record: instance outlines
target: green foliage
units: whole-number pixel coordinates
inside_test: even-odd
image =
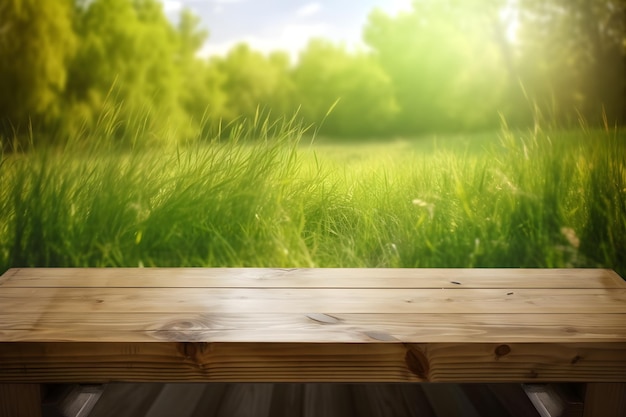
[[[519,59],[519,73],[528,93],[543,113],[561,124],[570,123],[578,124],[581,114],[589,122],[598,123],[604,115],[611,124],[626,121],[625,85],[626,61],[626,3],[622,0],[553,0],[549,1],[525,0],[520,3],[520,36],[519,54],[523,59]]]
[[[140,125],[145,131],[156,131],[181,122],[176,118],[178,109],[177,100],[178,81],[174,58],[177,52],[176,35],[163,15],[160,3],[156,0],[145,0],[130,2],[126,0],[95,0],[79,10],[77,21],[77,31],[81,40],[77,54],[69,69],[70,79],[66,93],[69,101],[67,116],[81,125],[85,122],[73,116],[76,111],[86,120],[88,125],[93,126],[101,115],[110,112],[121,112],[123,116],[118,119],[112,132],[112,137],[121,140],[133,135]]]
[[[497,110],[506,91],[506,71],[494,33],[498,20],[496,7],[486,7],[485,2],[434,1],[414,2],[413,11],[391,17],[378,10],[372,13],[364,32],[364,38],[374,50],[380,64],[392,81],[400,108],[399,124],[404,132],[443,130],[476,129],[497,124]]]
[[[188,10],[184,9],[181,14],[177,30],[178,42],[178,51],[176,57],[177,67],[181,81],[178,88],[178,94],[183,111],[191,120],[192,125],[188,134],[192,135],[202,129],[206,129],[208,125],[218,123],[219,119],[225,112],[226,96],[223,90],[224,76],[216,67],[198,59],[196,55],[208,37],[208,32],[200,28],[200,19]]]
[[[252,50],[245,44],[240,44],[232,49],[225,58],[214,58],[213,64],[218,72],[224,76],[223,90],[227,98],[226,105],[222,118],[227,122],[231,122],[239,118],[252,119],[260,108],[266,112],[274,112],[277,118],[295,110],[292,106],[291,95],[293,91],[293,87],[288,75],[289,69],[289,60],[287,55],[278,52],[267,57],[260,53]]]
[[[505,130],[499,136],[434,138],[389,144],[299,146],[297,142],[303,130],[288,120],[279,129],[242,125],[233,141],[175,147],[151,151],[109,151],[69,148],[61,152],[40,151],[6,157],[0,166],[0,269],[23,266],[250,266],[301,267],[609,267],[626,274],[626,212],[624,159],[626,146],[624,134],[602,131],[517,133]],[[246,135],[263,138],[253,144],[244,140]]]
[[[412,11],[393,16],[373,12],[363,35],[373,50],[354,52],[322,40],[312,41],[294,64],[280,51],[266,56],[241,44],[223,58],[202,59],[196,55],[208,36],[192,13],[184,11],[176,28],[166,19],[159,0],[61,0],[55,1],[5,0],[0,6],[0,134],[3,148],[35,144],[31,152],[3,154],[0,164],[0,270],[21,266],[126,266],[583,267],[609,267],[626,274],[626,137],[610,126],[624,116],[625,3],[616,0],[518,1],[521,28],[515,41],[506,37],[507,28],[500,14],[508,1],[417,0]],[[306,128],[330,136],[389,136],[437,130],[478,130],[504,120],[533,129],[502,130],[499,136],[448,136],[363,146],[297,145]],[[578,132],[547,129],[575,119]],[[603,107],[603,131],[589,128]]]
[[[587,163],[588,173],[584,190],[584,197],[589,203],[583,214],[586,227],[581,239],[581,248],[593,262],[600,265],[607,259],[612,259],[620,265],[626,263],[626,198],[626,168],[623,162],[626,158],[626,144],[616,131],[604,150],[596,145],[604,138],[598,137],[594,138],[594,145],[589,145]]]
[[[337,46],[323,40],[319,39],[311,41],[306,49],[301,53],[299,63],[294,72],[294,79],[298,95],[297,102],[301,107],[303,116],[312,124],[324,120],[322,133],[340,136],[369,136],[382,134],[390,127],[390,123],[398,111],[398,107],[394,98],[390,79],[371,57],[363,53],[348,53],[343,47]]]
[[[104,152],[99,146],[89,149],[69,147],[57,154],[45,149],[33,152],[26,156],[11,156],[0,165],[0,212],[2,216],[0,223],[0,260],[15,265],[55,264],[60,265],[124,265],[131,258],[136,265],[166,265],[179,266],[180,256],[194,263],[233,264],[248,265],[261,259],[261,254],[270,251],[282,251],[290,230],[268,230],[270,222],[283,215],[279,203],[283,192],[282,179],[290,177],[297,166],[293,147],[301,130],[287,120],[280,131],[244,126],[236,131],[244,137],[250,128],[264,140],[254,145],[237,145],[238,136],[226,145],[216,143],[185,148],[170,147],[169,152],[115,151]]]
[[[348,51],[345,47],[320,39],[311,41],[295,63],[280,50],[266,55],[240,44],[223,57],[202,58],[198,55],[209,35],[191,11],[183,10],[176,26],[165,17],[161,0],[60,0],[56,1],[6,0],[0,6],[0,135],[3,149],[23,149],[29,144],[62,144],[66,142],[106,141],[127,147],[186,142],[228,135],[243,120],[255,123],[261,114],[276,122],[296,114],[326,137],[393,137],[437,131],[478,131],[496,128],[504,118],[511,126],[570,126],[582,124],[611,126],[626,121],[624,73],[626,58],[626,6],[623,0],[467,0],[415,0],[412,10],[393,16],[374,10],[362,33],[370,48],[365,51]]]
[[[47,1],[43,2],[35,0],[4,0],[0,5],[0,90],[2,94],[0,101],[0,147],[25,145],[25,143],[8,143],[21,137],[34,127],[53,123],[59,115],[60,109],[59,99],[67,81],[67,60],[72,57],[76,47],[76,39],[72,27],[72,4],[70,0]]]

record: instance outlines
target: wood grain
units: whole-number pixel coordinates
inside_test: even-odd
[[[180,384],[165,384],[159,395],[151,404],[150,408],[142,417],[192,417],[198,403],[205,393],[206,388],[205,384],[182,383]]]
[[[212,383],[210,384],[204,384],[206,388],[200,400],[197,405],[192,417],[211,417],[215,416],[219,409],[225,395],[229,388],[229,384],[219,383]]]
[[[513,417],[542,417],[525,394],[523,389],[520,385],[510,384],[487,384],[487,388],[491,392],[492,396],[498,400],[506,409],[509,414]]]
[[[551,343],[584,342],[626,342],[626,314],[375,314],[333,314],[294,314],[254,313],[242,314],[152,313],[105,313],[76,315],[72,313],[24,313],[20,314],[0,313],[0,338],[5,341],[56,342],[146,342],[155,341],[178,342],[292,342],[311,343],[398,342],[409,343],[432,342],[524,342]]]
[[[149,384],[136,384],[132,385],[126,384],[109,384],[104,391],[100,399],[90,413],[88,417],[134,417],[145,416],[155,400],[159,397],[164,387],[162,384],[151,383]]]
[[[626,282],[612,270],[604,269],[440,269],[341,268],[289,269],[265,268],[18,268],[8,270],[0,279],[0,285],[7,287],[119,287],[200,288],[438,288],[530,288],[626,288]]]
[[[40,385],[36,383],[34,384],[4,384],[0,383],[0,417],[41,417],[42,408],[41,407],[41,398]]]
[[[508,408],[497,395],[494,395],[487,384],[460,384],[461,388],[470,400],[480,416],[517,417],[540,417],[537,413],[533,414],[531,413],[525,414],[516,412],[520,409],[519,405]],[[519,396],[520,400],[530,402],[525,396],[523,392],[519,392]],[[496,386],[505,384],[495,384]],[[532,412],[532,403],[531,410]]]
[[[179,313],[183,312],[224,314],[229,313],[303,313],[332,311],[338,313],[438,313],[442,312],[463,314],[476,313],[498,314],[503,313],[575,313],[579,314],[602,313],[626,313],[626,289],[555,289],[548,291],[544,289],[386,289],[313,289],[239,288],[235,289],[213,288],[204,289],[190,288],[144,288],[140,290],[132,288],[3,288],[0,292],[0,304],[5,312],[18,313],[53,313],[62,312],[80,314],[143,312]]]
[[[210,269],[196,268],[174,269],[11,269],[0,278],[0,382],[107,382],[111,381],[210,382],[246,381],[251,382],[539,382],[543,381],[626,382],[626,286],[620,277],[609,270],[477,269]]]
[[[626,417],[626,383],[592,383],[587,384],[584,405],[584,410],[583,417]]]
[[[217,417],[230,417],[234,416],[243,417],[270,417],[269,412],[271,404],[271,396],[273,388],[273,384],[236,384],[229,389],[222,398],[221,404],[218,411],[215,415]]]
[[[353,384],[351,387],[354,399],[355,411],[354,415],[361,417],[394,417],[398,416],[417,417],[437,417],[434,413],[431,405],[422,388],[424,385],[412,384],[391,385],[387,384]],[[447,384],[436,384],[439,389],[445,389]]]
[[[317,417],[321,416],[334,417],[343,417],[356,415],[349,386],[345,384],[309,384],[305,386],[303,402],[303,417]]]
[[[626,343],[511,344],[483,343],[436,343],[412,344],[390,343],[321,343],[317,344],[287,343],[30,343],[0,344],[0,381],[29,382],[89,382],[98,383],[114,381],[207,382],[366,382],[538,382],[575,381],[621,382],[626,374]]]
[[[271,405],[269,411],[269,416],[274,417],[302,417],[304,412],[303,407],[303,401],[305,386],[307,385],[298,383],[296,384],[275,384],[273,390]]]
[[[460,416],[469,417],[481,417],[474,408],[471,403],[458,384],[445,384],[443,388],[435,384],[423,384],[422,388],[432,407],[437,417],[456,417]]]

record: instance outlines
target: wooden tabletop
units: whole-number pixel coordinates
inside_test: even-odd
[[[577,381],[626,382],[626,282],[612,271],[600,269],[258,269],[158,268],[58,269],[26,268],[8,270],[0,279],[0,382],[208,381],[400,381],[499,382]]]

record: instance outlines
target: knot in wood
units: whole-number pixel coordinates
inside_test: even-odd
[[[206,341],[207,334],[211,327],[209,322],[201,319],[192,318],[192,319],[170,321],[161,326],[153,336],[158,339],[176,342],[195,342]]]
[[[504,345],[499,345],[495,350],[495,354],[497,357],[501,357],[506,355],[510,353],[511,351],[511,349],[509,345],[503,344]]]
[[[193,330],[205,330],[210,329],[209,325],[206,321],[198,319],[188,319],[184,320],[177,320],[171,321],[163,325],[160,330],[178,331]]]
[[[328,314],[318,313],[311,313],[306,315],[307,318],[311,320],[320,324],[337,324],[341,321],[339,318],[332,316]]]
[[[409,370],[419,378],[426,381],[428,380],[429,369],[429,365],[428,360],[424,354],[420,351],[413,348],[407,350],[405,357],[405,361]]]
[[[383,332],[371,331],[367,331],[369,332],[365,332],[365,335],[372,339],[385,342],[398,342],[398,339],[391,335],[387,333]]]
[[[197,360],[200,355],[206,351],[207,343],[185,342],[179,344],[179,352],[187,359]]]

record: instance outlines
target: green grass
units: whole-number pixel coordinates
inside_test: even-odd
[[[626,139],[622,133],[598,131],[515,133],[506,130],[478,136],[436,137],[361,145],[299,142],[301,131],[288,125],[253,143],[235,140],[157,149],[48,149],[4,156],[0,168],[0,271],[19,266],[262,266],[273,267],[609,267],[626,274]]]

